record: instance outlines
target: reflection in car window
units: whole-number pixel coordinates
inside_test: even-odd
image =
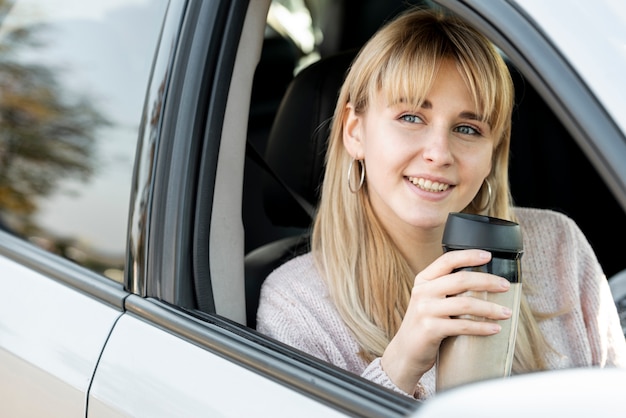
[[[167,1],[131,0],[120,1],[102,0],[19,0],[15,1],[0,0],[0,147],[0,227],[111,278],[121,281],[125,258],[126,232],[134,157],[146,86],[162,20],[167,6]]]

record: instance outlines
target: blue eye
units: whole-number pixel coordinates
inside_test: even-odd
[[[475,128],[471,126],[465,125],[463,125],[456,128],[455,131],[465,135],[480,135],[480,132]]]
[[[415,115],[409,114],[405,114],[407,115],[402,115],[401,118],[404,121],[411,123],[422,123],[423,121],[421,118]]]

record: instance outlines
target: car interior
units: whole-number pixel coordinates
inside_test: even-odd
[[[327,7],[310,9],[315,27],[315,12],[329,14],[318,20],[330,28],[324,28],[324,42],[317,45],[315,62],[301,67],[303,52],[293,40],[270,27],[263,44],[261,59],[255,74],[250,112],[243,196],[243,221],[245,233],[245,275],[247,322],[249,327],[254,328],[260,288],[265,277],[275,268],[290,258],[307,250],[307,240],[311,219],[306,206],[315,206],[322,177],[326,139],[335,102],[344,75],[358,49],[381,24],[408,6],[418,4],[428,5],[428,1],[357,1],[337,2],[317,2]],[[601,230],[594,227],[594,217],[589,216],[586,209],[589,197],[579,185],[594,184],[593,199],[595,207],[602,208],[603,216],[616,218],[625,225],[625,213],[577,144],[539,94],[510,61],[509,63],[516,90],[516,103],[513,117],[510,168],[510,182],[514,201],[519,206],[547,208],[566,213],[577,222],[593,246],[608,278],[625,268],[618,249],[603,239]]]

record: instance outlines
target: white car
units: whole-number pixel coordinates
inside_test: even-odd
[[[333,106],[341,73],[356,50],[383,22],[411,3],[439,5],[463,16],[493,40],[512,66],[519,100],[513,126],[511,178],[513,196],[519,205],[560,209],[576,220],[596,251],[626,325],[626,245],[621,239],[626,229],[626,5],[621,0],[434,0],[273,0],[0,0],[0,415],[10,417],[60,417],[347,416],[379,417],[484,416],[622,416],[626,371],[611,369],[575,369],[540,373],[466,385],[424,402],[414,401],[266,337],[254,330],[259,288],[269,270],[305,248],[310,217],[304,207],[316,205],[325,130],[318,128]]]

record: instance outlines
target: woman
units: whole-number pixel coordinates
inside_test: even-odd
[[[512,373],[582,366],[621,366],[626,364],[626,344],[606,279],[589,243],[572,220],[557,212],[513,207],[508,184],[508,159],[514,88],[506,65],[489,41],[459,19],[438,12],[413,9],[386,25],[364,46],[350,68],[339,95],[332,126],[320,204],[314,224],[310,252],[284,264],[267,278],[263,285],[257,321],[259,331],[345,369],[407,395],[423,399],[435,393],[434,363],[443,338],[459,335],[491,335],[501,331],[497,321],[509,318],[511,311],[497,304],[468,297],[447,297],[470,291],[506,292],[509,285],[503,278],[485,273],[463,271],[453,272],[460,267],[484,265],[492,256],[484,250],[466,250],[443,253],[441,244],[444,225],[449,212],[477,213],[512,220],[521,224],[524,240],[522,305]],[[486,321],[461,320],[460,315],[486,317]]]

